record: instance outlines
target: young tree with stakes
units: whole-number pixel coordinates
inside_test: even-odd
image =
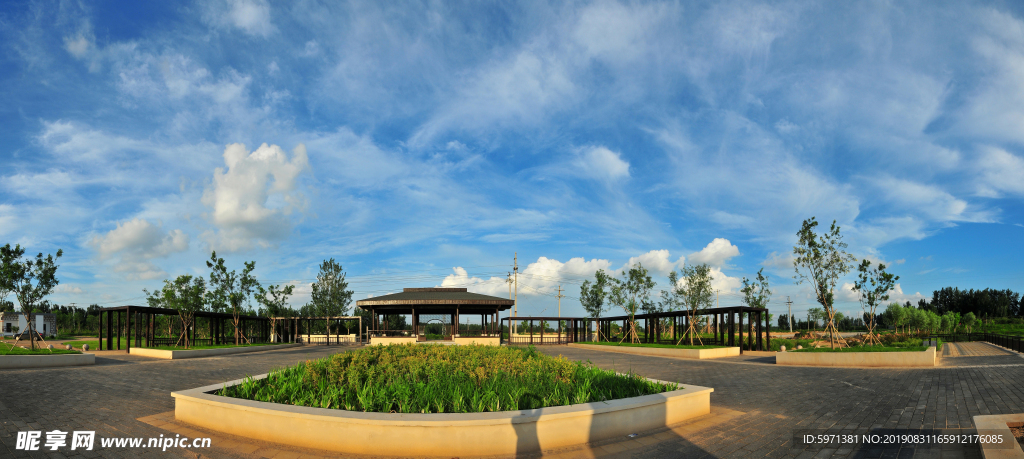
[[[317,315],[326,317],[346,315],[354,291],[348,289],[348,284],[346,280],[346,275],[341,265],[332,258],[321,263],[316,282],[311,284],[312,289],[310,305]]]
[[[864,259],[858,267],[858,278],[854,284],[854,290],[861,294],[860,302],[863,308],[868,314],[869,321],[866,325],[868,330],[865,340],[866,345],[882,344],[878,336],[874,333],[876,312],[877,307],[883,302],[888,301],[890,297],[889,293],[893,288],[899,276],[886,272],[886,265],[880,263],[874,269],[870,260]]]
[[[214,311],[218,311],[230,306],[233,319],[235,345],[242,345],[242,340],[249,341],[240,328],[240,316],[242,312],[242,305],[249,300],[253,292],[259,285],[258,281],[251,273],[255,267],[255,261],[246,262],[240,276],[234,270],[228,271],[225,265],[225,259],[217,257],[215,250],[206,264],[211,269],[209,285],[212,289],[210,292],[211,306]]]
[[[60,283],[55,274],[58,268],[56,261],[64,253],[59,248],[55,255],[48,254],[45,258],[41,252],[34,258],[21,259],[25,251],[18,244],[13,248],[7,243],[4,247],[0,247],[0,258],[3,264],[0,280],[0,293],[13,292],[19,303],[27,321],[31,348],[35,350],[35,332],[32,317],[32,313],[35,308]]]
[[[279,289],[279,285],[271,285],[266,289],[261,286],[257,286],[258,292],[256,296],[257,302],[263,306],[261,313],[270,318],[271,324],[271,332],[272,336],[276,336],[276,327],[277,317],[281,317],[291,312],[287,307],[287,300],[294,290],[294,285],[288,285]]]
[[[693,339],[696,335],[698,342],[703,345],[696,327],[696,317],[698,313],[710,307],[713,303],[714,292],[711,286],[713,279],[710,267],[706,264],[692,266],[685,266],[680,269],[680,281],[673,282],[674,294],[671,296],[679,300],[687,314],[689,324],[687,329],[677,342],[677,345],[689,336],[689,344],[693,346]],[[676,276],[670,275],[670,282]]]
[[[189,333],[194,325],[194,314],[204,309],[207,293],[205,281],[202,277],[194,277],[184,273],[173,280],[165,280],[163,288],[158,292],[153,292],[153,296],[158,295],[160,302],[170,308],[178,311],[182,329],[177,341],[176,345],[183,345],[186,349],[193,345]]]
[[[767,308],[771,298],[772,292],[769,287],[768,276],[763,275],[763,267],[758,272],[754,282],[749,281],[746,277],[742,278],[743,287],[741,291],[744,295],[743,301],[748,307],[761,308]],[[772,315],[767,313],[766,317],[768,326],[770,327],[771,319]]]
[[[796,284],[809,283],[814,291],[815,298],[822,307],[825,315],[825,327],[829,337],[830,347],[834,349],[837,343],[846,344],[839,334],[834,321],[834,290],[839,278],[848,273],[855,258],[846,252],[847,244],[843,242],[839,227],[834,220],[828,232],[820,235],[813,232],[818,223],[813,217],[804,221],[797,234],[799,238],[798,243],[794,248],[794,264]]]
[[[639,262],[625,273],[625,280],[610,278],[611,284],[611,291],[609,297],[611,303],[622,308],[628,315],[629,328],[624,335],[622,341],[628,337],[631,343],[639,343],[634,316],[639,309],[649,308],[650,293],[656,284],[652,279],[647,269],[642,267]]]
[[[604,305],[608,294],[607,289],[610,282],[610,276],[603,270],[597,270],[595,273],[595,282],[591,283],[589,280],[585,280],[581,287],[580,301],[581,305],[591,318],[597,319],[606,309]],[[603,333],[599,326],[597,334]]]

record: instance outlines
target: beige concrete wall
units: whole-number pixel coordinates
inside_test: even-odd
[[[934,367],[937,359],[936,348],[933,346],[924,351],[904,352],[782,352],[776,353],[776,365],[804,366],[851,367]]]
[[[32,355],[4,355],[0,356],[0,369],[29,368],[36,368],[91,365],[95,364],[95,354],[87,353],[81,354],[54,354]]]
[[[689,359],[711,359],[741,355],[739,347],[727,347],[708,349],[681,349],[650,347],[615,346],[605,345],[591,345],[572,343],[567,346],[609,352],[613,352],[630,354]]]
[[[1024,459],[1024,452],[1013,436],[1007,423],[1024,423],[1024,413],[1017,414],[995,415],[974,416],[973,421],[978,434],[988,436],[997,436],[1003,442],[999,444],[991,443],[981,443],[982,455],[985,459]]]
[[[500,338],[496,337],[454,337],[453,340],[455,344],[462,345],[476,344],[487,345],[500,345]]]
[[[370,345],[383,345],[396,344],[417,343],[417,338],[415,337],[370,337]]]
[[[302,344],[277,344],[273,345],[253,346],[207,349],[185,350],[173,350],[132,347],[129,351],[130,354],[153,358],[168,359],[181,359],[196,358],[243,353],[275,350],[302,346]]]
[[[332,343],[340,337],[341,342],[356,342],[356,334],[340,335],[336,335],[332,334],[329,336]],[[298,337],[303,340],[309,339],[312,340],[321,340],[326,339],[328,335],[321,334],[317,334],[307,335],[303,334]]]
[[[710,388],[688,385],[683,389],[666,393],[605,402],[520,411],[456,414],[406,414],[357,412],[276,404],[216,396],[208,393],[240,382],[240,380],[174,393],[176,420],[229,434],[301,447],[358,455],[408,456],[418,457],[496,455],[515,455],[594,442],[671,425],[710,413]]]

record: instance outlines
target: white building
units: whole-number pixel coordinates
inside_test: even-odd
[[[27,330],[27,322],[25,314],[18,312],[4,312],[0,317],[2,324],[0,324],[0,334],[6,337],[13,336],[16,332],[14,331],[16,326],[19,333]],[[33,325],[34,329],[45,337],[55,335],[57,331],[56,322],[56,315],[52,313],[33,313],[32,316],[34,323]]]

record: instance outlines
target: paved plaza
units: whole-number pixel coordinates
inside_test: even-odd
[[[555,346],[538,347],[544,353],[591,362],[598,366],[619,371],[633,371],[652,378],[713,387],[711,416],[658,432],[638,432],[639,436],[548,454],[559,457],[640,457],[644,458],[719,457],[981,457],[977,445],[876,448],[852,447],[837,449],[793,448],[792,437],[795,429],[829,429],[833,432],[865,432],[872,428],[903,429],[972,429],[972,415],[1024,413],[1024,357],[984,343],[947,344],[939,368],[918,369],[816,368],[775,366],[769,353],[748,353],[739,357],[710,361],[699,361],[629,355]],[[0,457],[273,457],[332,456],[322,452],[297,450],[192,429],[174,422],[171,392],[227,381],[343,351],[353,347],[309,346],[221,357],[172,361],[143,358],[115,352],[98,352],[96,366],[29,370],[10,370],[0,373]],[[54,452],[29,452],[14,450],[18,431],[96,431],[97,437],[211,436],[213,448],[161,450],[117,448],[71,451],[69,445]]]

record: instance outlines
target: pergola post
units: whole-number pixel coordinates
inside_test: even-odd
[[[770,319],[770,314],[768,314],[766,309],[765,318],[765,322],[766,326],[765,331],[765,346],[766,350],[770,348],[770,330],[771,326]]]

